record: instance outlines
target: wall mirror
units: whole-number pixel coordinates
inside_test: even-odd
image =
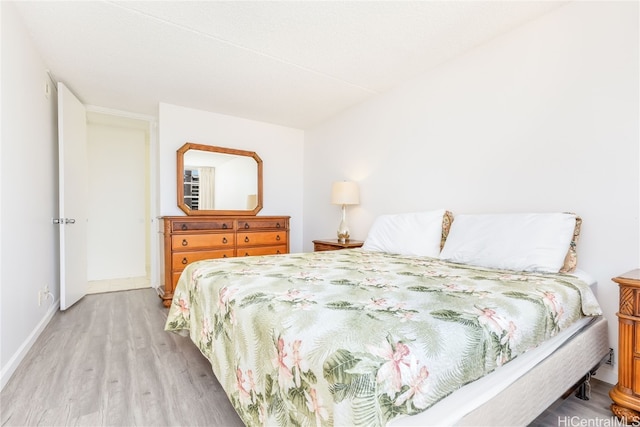
[[[256,215],[262,208],[262,159],[254,152],[192,143],[188,142],[177,150],[177,197],[178,207],[188,215]]]

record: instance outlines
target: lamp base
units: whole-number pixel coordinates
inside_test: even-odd
[[[349,241],[350,236],[348,231],[342,233],[338,232],[337,235],[339,243],[343,243],[343,244]]]
[[[348,227],[346,223],[344,212],[344,209],[343,211],[343,217],[339,225],[337,232],[338,241],[341,243],[345,243],[349,240],[350,236],[349,228]]]

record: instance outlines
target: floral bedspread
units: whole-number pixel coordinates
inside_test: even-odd
[[[189,264],[179,281],[166,324],[166,330],[188,329],[190,337],[210,362],[217,377],[243,421],[248,425],[384,425],[395,417],[419,413],[470,381],[474,381],[552,336],[582,316],[601,315],[597,301],[586,283],[570,275],[518,273],[465,266],[427,258],[414,258],[352,249],[336,251],[212,260]]]

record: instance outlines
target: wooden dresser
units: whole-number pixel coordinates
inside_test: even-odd
[[[158,292],[165,307],[170,306],[174,291],[180,275],[186,266],[192,262],[207,259],[243,256],[282,254],[289,252],[289,216],[169,216],[161,217],[163,240],[163,252],[162,285]]]
[[[619,284],[620,295],[619,300],[618,324],[619,332],[618,355],[618,382],[609,394],[614,403],[611,406],[612,413],[629,424],[637,425],[640,421],[640,269],[635,269],[612,279],[615,282]]]

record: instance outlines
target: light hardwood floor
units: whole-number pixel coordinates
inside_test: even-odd
[[[208,362],[188,339],[163,330],[167,312],[152,289],[88,295],[66,312],[57,313],[32,348],[0,395],[1,426],[97,426],[104,425],[127,426],[243,426],[212,373]],[[608,394],[609,384],[592,379],[592,400],[584,401],[572,396],[553,405],[531,425],[539,426],[612,425]],[[601,424],[574,424],[581,420],[600,420]]]
[[[39,338],[0,395],[2,426],[63,426],[70,425],[87,426],[108,425],[123,426],[198,425],[243,426],[211,371],[207,361],[188,339],[163,330],[167,310],[152,289],[88,295],[67,311],[57,313]]]

